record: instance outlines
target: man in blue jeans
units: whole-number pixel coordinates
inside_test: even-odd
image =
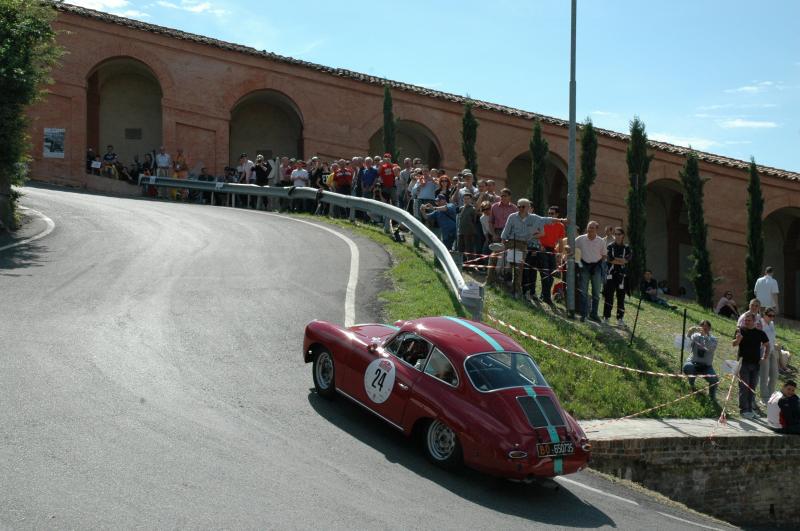
[[[732,343],[733,347],[738,347],[738,358],[740,362],[739,379],[739,406],[741,415],[745,418],[754,418],[755,400],[754,391],[758,383],[760,363],[765,352],[769,352],[770,345],[768,337],[763,331],[756,328],[755,323],[755,315],[749,312],[744,317],[744,326],[737,328],[736,335]]]
[[[440,194],[436,198],[435,206],[428,204],[424,204],[421,208],[420,212],[428,219],[435,220],[440,230],[442,240],[448,251],[452,250],[456,238],[457,230],[457,214],[455,206],[451,203],[448,203],[445,195]]]
[[[577,237],[575,241],[575,246],[580,255],[581,278],[580,287],[583,298],[583,306],[581,310],[581,322],[585,321],[587,317],[592,321],[599,323],[600,319],[598,313],[600,297],[602,286],[602,264],[606,257],[607,251],[605,240],[597,234],[599,225],[596,221],[590,221],[587,226],[587,233]],[[589,284],[591,284],[592,291],[591,302],[591,311],[589,305]]]
[[[716,337],[711,334],[711,323],[707,319],[700,322],[699,327],[692,327],[687,334],[691,342],[691,350],[692,354],[690,358],[684,365],[682,369],[684,374],[691,376],[688,380],[692,389],[695,390],[695,380],[694,375],[709,375],[704,377],[709,385],[709,395],[712,401],[716,401],[716,391],[719,380],[713,367],[713,360],[718,341]]]

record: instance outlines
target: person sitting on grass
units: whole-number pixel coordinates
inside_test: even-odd
[[[653,276],[651,270],[645,270],[643,278],[640,285],[640,291],[643,299],[650,302],[674,309],[677,307],[671,305],[665,300],[659,297],[658,283]]]
[[[715,308],[715,313],[724,317],[735,318],[739,315],[739,311],[734,299],[733,292],[731,291],[726,291],[724,295],[719,300]]]
[[[713,367],[713,360],[718,341],[716,337],[711,334],[712,325],[708,320],[704,320],[699,323],[699,326],[693,327],[688,330],[687,335],[690,338],[692,355],[683,367],[683,373],[690,376],[688,380],[692,389],[695,390],[695,379],[694,375],[709,375],[704,377],[709,385],[709,395],[712,401],[716,402],[716,393],[719,380]]]

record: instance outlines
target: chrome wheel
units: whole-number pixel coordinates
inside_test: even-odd
[[[435,460],[445,462],[452,458],[458,446],[456,435],[447,425],[438,420],[434,420],[428,427],[427,436],[427,447],[430,457]]]
[[[322,349],[315,353],[313,364],[313,378],[316,389],[319,395],[328,398],[333,396],[335,389],[335,367],[332,354],[328,350]]]

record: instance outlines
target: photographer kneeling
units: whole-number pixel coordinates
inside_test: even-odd
[[[683,373],[692,376],[688,379],[693,391],[695,388],[695,380],[694,375],[703,375],[709,384],[709,395],[712,400],[716,402],[716,393],[719,380],[713,368],[713,360],[718,341],[716,337],[710,334],[711,328],[711,323],[707,320],[702,320],[698,326],[693,327],[688,330],[687,335],[691,342],[691,348],[692,354],[690,358],[683,366]]]

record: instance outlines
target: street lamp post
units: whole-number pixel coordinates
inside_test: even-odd
[[[570,318],[575,316],[575,263],[574,259],[576,231],[576,195],[577,191],[576,182],[576,83],[575,75],[576,67],[576,20],[577,0],[571,0],[571,40],[570,63],[570,77],[569,90],[570,94],[569,109],[569,136],[568,159],[568,186],[567,217],[569,221],[567,228],[568,240],[571,253],[568,258],[567,269],[567,308]]]

